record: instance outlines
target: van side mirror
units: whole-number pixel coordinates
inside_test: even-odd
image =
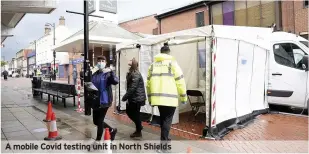
[[[306,71],[308,71],[308,59],[309,61],[308,55],[305,55],[302,59],[302,68]]]

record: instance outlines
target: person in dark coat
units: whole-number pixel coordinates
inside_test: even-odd
[[[138,137],[142,137],[142,133],[141,132],[143,128],[142,125],[140,117],[140,112],[141,106],[144,106],[145,104],[146,99],[146,95],[143,78],[139,71],[138,70],[138,62],[137,62],[134,57],[130,62],[129,64],[130,68],[128,73],[127,74],[126,78],[127,82],[127,91],[125,95],[123,96],[122,101],[127,101],[126,107],[126,111],[129,118],[135,123],[136,127],[136,131],[132,134],[130,136],[131,138]]]
[[[84,76],[83,68],[82,70],[81,68],[80,74],[81,86],[83,86]]]
[[[8,73],[5,69],[3,73],[4,79],[5,80],[7,80],[8,74]]]
[[[106,114],[113,101],[112,86],[113,85],[117,85],[119,82],[119,80],[111,69],[106,67],[106,58],[103,56],[99,56],[97,59],[98,62],[96,67],[98,68],[96,72],[93,73],[92,78],[92,82],[94,85],[99,91],[99,99],[95,100],[92,103],[93,115],[93,121],[96,126],[97,126],[97,130],[96,143],[97,143],[101,140],[103,133],[103,128],[109,128],[111,135],[111,140],[114,140],[117,130],[116,128],[113,128],[103,121],[106,115]]]
[[[77,72],[77,71],[75,67],[73,69],[73,76],[72,74],[73,78],[73,82],[75,86],[77,82],[77,75],[78,77]]]

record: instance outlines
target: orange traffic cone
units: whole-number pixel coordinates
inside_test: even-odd
[[[44,140],[59,140],[63,138],[60,136],[58,136],[57,126],[56,123],[56,119],[55,114],[53,111],[51,119],[49,132],[48,137],[45,137]]]
[[[188,147],[187,149],[187,153],[192,153],[192,151],[191,147]]]
[[[106,128],[105,131],[104,138],[104,142],[108,145],[107,148],[106,154],[107,153],[111,154],[112,153],[111,146],[111,137],[110,133],[109,128]]]
[[[46,115],[46,118],[42,120],[45,122],[50,122],[51,121],[51,117],[53,112],[52,109],[52,105],[50,101],[48,103],[48,107]]]

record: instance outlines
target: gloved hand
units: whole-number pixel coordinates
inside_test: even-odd
[[[127,95],[125,94],[122,98],[123,103],[124,102],[127,101]]]

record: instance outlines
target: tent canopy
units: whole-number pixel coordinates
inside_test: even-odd
[[[134,48],[136,44],[145,45],[155,45],[160,43],[169,41],[170,44],[180,44],[196,40],[202,39],[206,37],[212,37],[212,36],[231,39],[239,40],[254,44],[261,47],[269,49],[269,42],[270,34],[272,33],[272,29],[270,28],[251,27],[235,26],[212,25],[180,31],[159,35],[143,38],[129,42],[121,43],[116,45],[116,51],[119,51],[123,49]]]

